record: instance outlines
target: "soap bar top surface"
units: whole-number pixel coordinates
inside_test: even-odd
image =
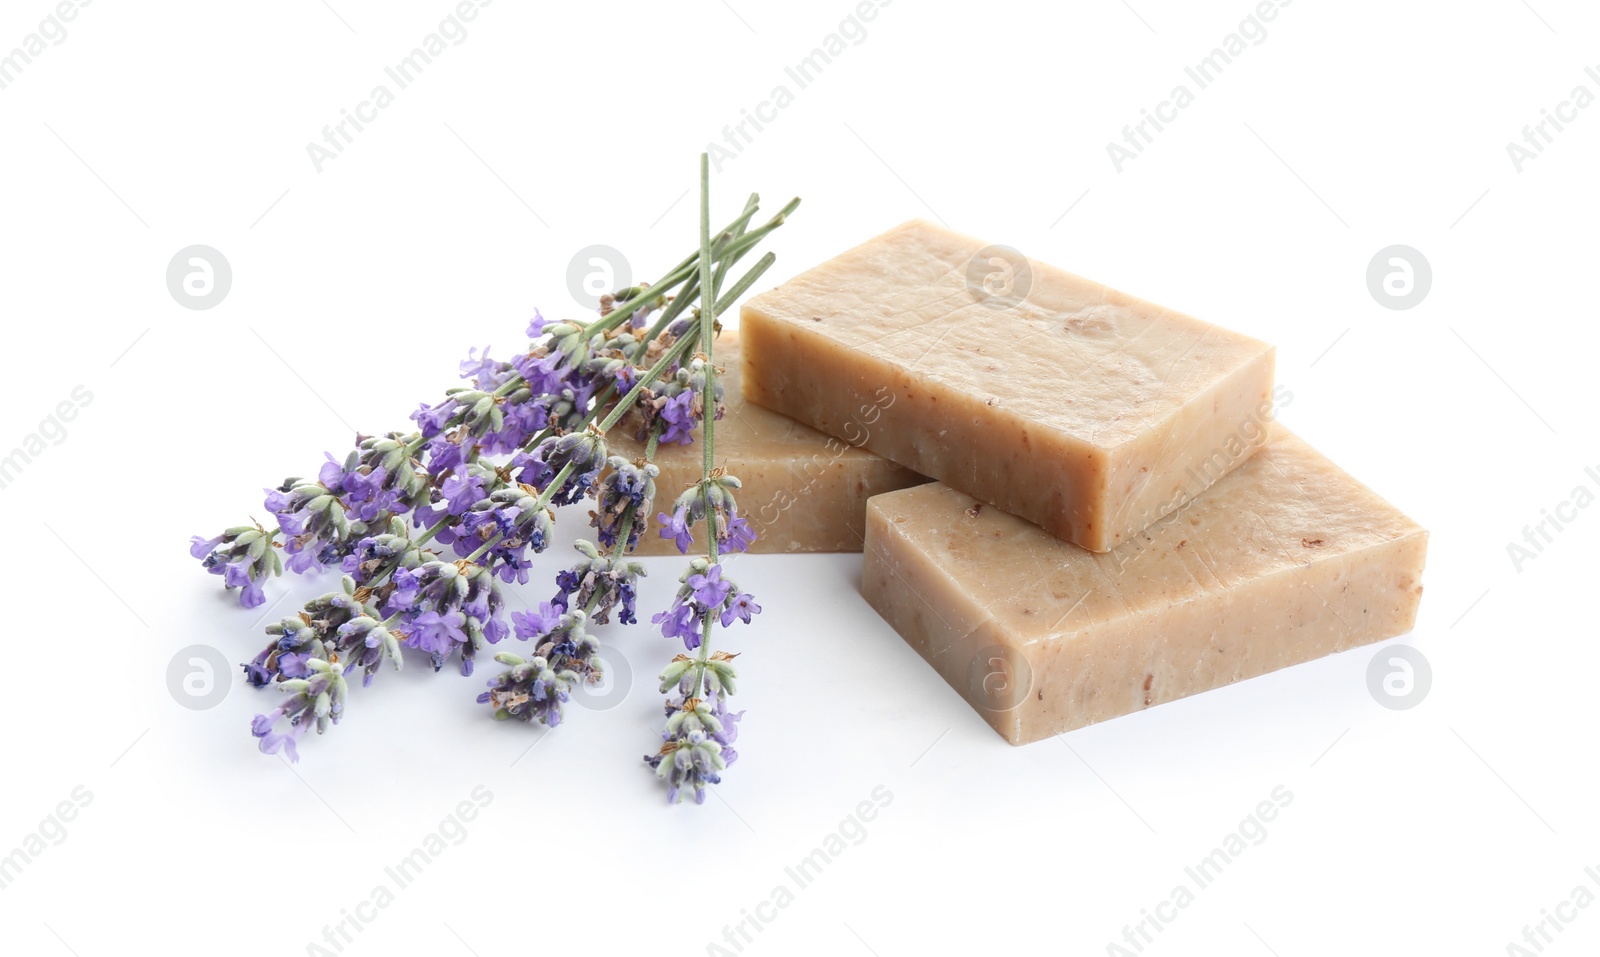
[[[741,390],[741,346],[738,328],[724,328],[717,338],[713,354],[724,394],[725,415],[715,423],[715,461],[743,482],[737,497],[741,514],[758,534],[751,553],[861,552],[866,504],[871,496],[929,481],[925,477],[846,441],[837,440],[788,417],[744,401]],[[702,437],[697,429],[693,444],[659,445],[654,461],[661,470],[649,528],[635,551],[642,555],[680,554],[670,540],[661,538],[654,512],[670,512],[676,496],[701,479],[703,463]],[[613,453],[632,460],[643,458],[645,444],[632,436],[640,420],[632,416],[607,438]],[[696,547],[703,548],[703,529],[695,528]]]
[[[1006,740],[1018,745],[1410,631],[1420,599],[1428,533],[1287,430],[1274,425],[1265,448],[1198,498],[1108,554],[1090,553],[944,485],[933,484],[879,496],[869,502],[867,550],[862,589],[867,600]]]
[[[827,432],[854,438],[853,410],[867,400],[882,400],[882,423],[864,432],[866,448],[1034,523],[1091,551],[1106,552],[1204,490],[1259,449],[1271,411],[1273,351],[1270,346],[928,223],[913,220],[747,301],[741,314],[746,346],[745,397]],[[1010,293],[996,293],[995,277],[1005,277]]]
[[[1193,397],[1272,348],[1265,343],[1148,302],[1046,264],[1028,260],[1029,279],[1020,279],[1020,261],[1005,264],[1000,256],[973,262],[986,243],[921,220],[905,223],[752,300],[751,305],[764,314],[804,324],[809,332],[897,366],[907,366],[954,389],[996,400],[997,406],[1042,426],[1105,448],[1117,446],[1182,409]],[[1010,268],[1019,298],[989,295],[972,287],[990,273],[1004,273]]]
[[[1288,430],[1275,425],[1269,445],[1203,495],[1110,553],[1096,554],[1059,542],[1033,525],[937,483],[876,498],[870,506],[883,511],[899,535],[911,540],[947,572],[973,610],[1005,627],[1022,640],[1081,634],[1098,626],[1152,609],[1226,593],[1277,574],[1292,577],[1308,565],[1424,533],[1422,528]]]

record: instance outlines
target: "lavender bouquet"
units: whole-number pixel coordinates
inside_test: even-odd
[[[798,198],[753,230],[759,197],[752,194],[739,217],[715,234],[710,231],[708,159],[701,155],[700,247],[653,284],[629,287],[604,297],[594,320],[549,322],[535,312],[526,352],[503,361],[472,349],[460,368],[465,384],[411,413],[412,430],[362,437],[341,460],[330,454],[314,479],[290,478],[266,492],[265,507],[277,524],[235,526],[212,538],[194,537],[190,552],[249,608],[264,604],[267,583],[283,573],[341,572],[340,587],[266,629],[270,641],[243,667],[250,685],[280,689],[277,706],[255,717],[251,728],[261,751],[298,760],[299,743],[309,727],[322,733],[341,720],[353,672],[368,686],[385,664],[400,669],[408,652],[425,654],[436,672],[452,659],[469,676],[483,647],[514,637],[529,644],[528,654],[496,653],[504,668],[478,697],[499,718],[558,725],[575,686],[602,678],[593,625],[636,622],[636,582],[645,569],[627,556],[646,532],[656,496],[654,455],[661,443],[691,444],[698,430],[705,455],[702,478],[656,516],[660,533],[688,555],[699,531],[704,553],[690,560],[672,605],[651,618],[665,636],[685,644],[660,676],[667,717],[659,751],[646,757],[675,803],[691,793],[698,802],[732,760],[739,717],[726,703],[735,690],[734,655],[712,650],[715,628],[750,622],[762,608],[725,573],[718,556],[746,549],[756,534],[737,509],[738,479],[714,464],[714,434],[724,395],[713,359],[718,320],[774,263],[767,252],[724,291],[728,273],[799,206]],[[534,557],[548,547],[555,508],[588,501],[596,542],[578,541],[579,561],[555,575],[556,593],[535,610],[506,615],[501,583],[528,583]],[[606,435],[621,427],[647,443],[639,461],[608,454]]]

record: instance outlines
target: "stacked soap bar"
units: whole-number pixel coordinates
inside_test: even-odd
[[[944,485],[934,484],[876,497],[869,505],[863,592],[868,601],[1008,742],[1020,744],[1409,631],[1417,610],[1428,533],[1288,431],[1274,426],[1267,447],[1180,510],[1106,555],[1090,553]]]
[[[883,405],[880,423],[865,431],[865,448],[1022,517],[1091,551],[1107,551],[1177,508],[1241,463],[1259,443],[1262,410],[1270,412],[1274,351],[1267,345],[925,222],[906,223],[746,303],[740,316],[745,344],[745,397],[836,436],[845,436],[857,409],[869,402]]]
[[[736,329],[725,329],[718,338],[714,354],[725,390],[725,415],[716,428],[716,462],[741,479],[743,487],[738,496],[741,512],[758,533],[751,552],[860,552],[863,547],[867,501],[869,497],[929,481],[925,477],[859,447],[859,438],[878,421],[879,411],[870,400],[856,409],[853,428],[844,430],[842,439],[833,438],[787,417],[745,402],[741,390],[740,338]],[[671,502],[685,489],[701,480],[704,453],[698,439],[694,445],[660,445],[654,460],[658,467],[656,510],[671,511]],[[643,458],[644,444],[618,430],[610,440],[612,452],[630,459]],[[636,553],[644,555],[678,554],[675,546],[652,530],[641,539]]]
[[[1427,533],[1296,437],[1272,423],[1272,347],[929,224],[907,223],[747,303],[743,313],[746,396],[832,434],[842,434],[850,408],[876,394],[883,414],[861,442],[868,448],[940,481],[875,497],[869,504],[863,590],[866,599],[1011,743],[1023,743],[1408,631],[1420,599]]]

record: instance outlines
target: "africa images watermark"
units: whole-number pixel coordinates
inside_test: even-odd
[[[838,459],[850,451],[863,447],[870,437],[870,426],[876,423],[883,411],[891,407],[896,399],[887,386],[879,386],[871,403],[860,406],[858,413],[842,425],[843,440],[829,436],[824,444],[826,453],[817,453],[798,466],[798,471],[807,480],[797,489],[781,488],[774,492],[770,500],[757,509],[754,523],[761,531],[770,527],[789,509],[800,501],[800,497],[810,492]]]
[[[1565,131],[1567,125],[1576,121],[1584,110],[1596,102],[1596,95],[1586,84],[1580,83],[1571,90],[1567,98],[1560,101],[1552,108],[1541,109],[1541,119],[1537,122],[1523,126],[1521,142],[1509,141],[1506,146],[1506,152],[1517,174],[1523,172],[1527,163],[1538,158],[1554,141],[1556,135]],[[1600,87],[1600,71],[1594,66],[1587,66],[1585,71],[1587,77]]]
[[[366,898],[343,910],[339,920],[324,927],[322,941],[307,942],[306,953],[312,957],[332,957],[343,952],[361,933],[398,899],[398,894],[416,881],[426,868],[453,846],[460,846],[470,836],[467,824],[475,820],[481,811],[492,803],[494,795],[485,785],[478,785],[470,793],[471,800],[463,800],[405,856],[395,863],[384,868],[385,881],[376,884]]]
[[[1528,563],[1540,557],[1560,533],[1577,520],[1581,513],[1596,501],[1596,493],[1589,485],[1580,483],[1574,486],[1568,497],[1549,508],[1541,509],[1541,519],[1536,523],[1524,526],[1521,543],[1514,540],[1507,543],[1506,550],[1516,572],[1520,574]],[[1590,466],[1585,469],[1585,477],[1595,488],[1600,489],[1600,468]]]
[[[75,820],[82,809],[92,803],[94,796],[85,785],[77,785],[71,792],[68,799],[61,800],[35,828],[24,836],[17,846],[0,858],[0,891],[6,890],[17,881],[26,867],[43,854],[49,847],[62,845],[69,835],[67,824]]]
[[[1505,952],[1511,957],[1536,957],[1575,921],[1596,902],[1596,891],[1590,884],[1600,888],[1600,868],[1591,865],[1583,870],[1588,883],[1575,884],[1567,896],[1552,907],[1542,909],[1540,921],[1523,926],[1521,939],[1508,942]]]
[[[861,0],[834,31],[827,34],[807,56],[784,68],[786,80],[775,85],[767,97],[753,107],[741,109],[741,119],[736,123],[724,125],[722,142],[710,141],[705,149],[716,171],[721,172],[725,163],[739,157],[762,131],[796,101],[796,92],[806,89],[838,58],[852,46],[859,46],[869,37],[866,24],[872,22],[894,0]]]
[[[28,434],[8,453],[0,453],[0,490],[9,488],[26,468],[50,447],[61,445],[68,437],[67,423],[72,422],[93,400],[94,396],[85,386],[79,385],[73,388],[68,399],[61,401],[38,425],[35,431]]]
[[[872,789],[869,800],[863,800],[807,855],[783,870],[787,881],[776,884],[766,899],[749,908],[741,909],[741,920],[723,928],[723,942],[709,942],[705,950],[710,957],[732,957],[740,953],[786,909],[797,900],[797,893],[812,885],[828,866],[835,861],[851,846],[859,846],[868,838],[867,824],[875,820],[880,812],[892,803],[895,795],[881,783]]]
[[[1177,520],[1188,506],[1198,500],[1205,491],[1248,459],[1266,444],[1270,426],[1281,411],[1293,402],[1294,394],[1286,385],[1279,383],[1274,385],[1271,397],[1262,399],[1249,415],[1241,419],[1237,428],[1226,436],[1222,444],[1216,447],[1199,463],[1188,467],[1183,482],[1169,500],[1156,510],[1156,515],[1146,514],[1142,527],[1166,526]],[[1135,549],[1116,550],[1119,572],[1135,554]]]
[[[0,55],[0,90],[4,90],[16,82],[21,73],[52,46],[60,46],[68,37],[67,24],[77,19],[80,10],[90,5],[94,0],[61,0],[38,25],[34,32],[29,33],[14,49]]]
[[[1227,34],[1216,48],[1192,65],[1186,65],[1183,72],[1196,89],[1192,90],[1187,82],[1176,84],[1165,99],[1141,111],[1142,119],[1135,124],[1124,125],[1122,142],[1110,141],[1105,148],[1117,173],[1123,172],[1126,164],[1137,158],[1169,124],[1175,122],[1183,111],[1196,101],[1197,93],[1208,88],[1251,46],[1259,46],[1269,36],[1266,24],[1278,17],[1281,8],[1288,7],[1293,0],[1262,0],[1240,22],[1235,31]]]
[[[1212,886],[1222,873],[1250,847],[1262,845],[1269,835],[1267,825],[1276,819],[1281,811],[1292,803],[1294,795],[1285,785],[1279,785],[1270,792],[1270,800],[1261,800],[1249,816],[1241,820],[1235,830],[1225,835],[1217,847],[1184,870],[1185,881],[1174,886],[1167,898],[1141,911],[1140,920],[1124,927],[1121,941],[1107,942],[1106,953],[1111,957],[1136,957],[1185,910],[1198,899],[1198,893]]]
[[[376,85],[366,98],[350,109],[341,109],[341,120],[323,127],[323,142],[307,142],[306,151],[317,173],[323,172],[326,163],[338,158],[360,133],[379,118],[380,114],[395,102],[397,93],[411,86],[431,64],[451,47],[463,44],[468,36],[467,24],[477,19],[481,9],[490,5],[494,0],[461,0],[437,27],[423,38],[421,43],[396,63],[384,68],[385,76],[395,85],[392,91],[387,82]]]

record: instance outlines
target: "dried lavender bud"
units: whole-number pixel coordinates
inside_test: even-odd
[[[737,674],[732,664],[735,654],[718,651],[704,657],[692,657],[682,654],[676,655],[660,675],[660,690],[663,694],[674,688],[681,697],[698,697],[721,698],[735,693]]]
[[[607,452],[603,437],[598,432],[590,431],[568,433],[552,440],[549,444],[550,450],[543,458],[550,468],[558,472],[570,464],[578,472],[595,470],[606,460]]]

